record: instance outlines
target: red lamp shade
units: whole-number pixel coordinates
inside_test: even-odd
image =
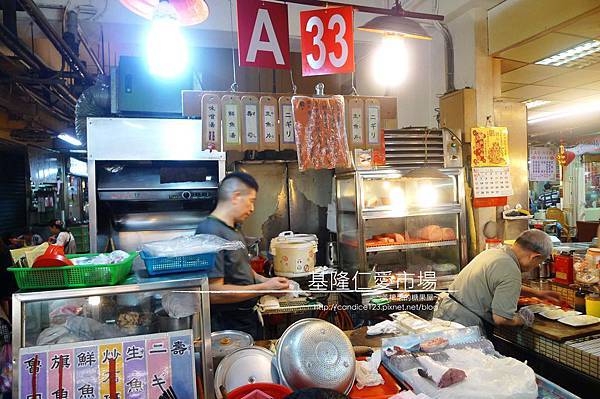
[[[207,19],[209,14],[208,6],[204,0],[169,0],[169,2],[175,9],[177,13],[179,22],[184,26],[199,24]],[[159,4],[159,0],[120,0],[121,4],[136,14],[148,19],[152,19],[155,12]]]

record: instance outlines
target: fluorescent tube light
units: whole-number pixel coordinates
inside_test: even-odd
[[[563,51],[559,53],[535,62],[535,64],[541,65],[560,66],[583,66],[579,62],[575,63],[575,61],[600,51],[600,41],[596,40],[590,40],[574,47]],[[591,64],[597,61],[595,60],[589,63]]]
[[[542,100],[528,100],[524,102],[527,108],[527,109],[531,109],[539,107],[547,104],[551,102],[550,101]]]
[[[66,142],[75,146],[80,146],[82,145],[81,141],[74,137],[70,135],[65,133],[62,133],[58,135],[58,138]]]

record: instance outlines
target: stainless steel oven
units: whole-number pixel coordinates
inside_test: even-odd
[[[225,152],[201,150],[202,134],[201,121],[178,119],[108,118],[88,118],[87,143],[90,198],[90,251],[97,252],[112,247],[129,251],[136,250],[145,242],[193,233],[200,218],[208,214],[215,206],[218,185],[225,175]]]

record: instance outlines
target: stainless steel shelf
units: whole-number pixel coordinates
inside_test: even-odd
[[[450,240],[448,241],[441,241],[433,242],[417,243],[407,244],[393,245],[383,246],[367,247],[366,250],[367,253],[378,252],[386,252],[393,251],[414,249],[427,248],[439,247],[450,246],[457,246],[457,240]]]
[[[383,219],[387,218],[392,219],[415,216],[424,216],[446,214],[461,214],[461,208],[459,204],[434,208],[424,209],[410,209],[403,212],[399,212],[389,208],[380,207],[378,208],[367,208],[362,211],[362,216],[364,220],[375,219]]]

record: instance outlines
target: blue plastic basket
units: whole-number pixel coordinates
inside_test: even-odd
[[[148,274],[152,276],[166,274],[199,271],[210,271],[215,267],[216,253],[210,253],[195,255],[176,257],[152,257],[141,251],[140,255],[145,264]]]

